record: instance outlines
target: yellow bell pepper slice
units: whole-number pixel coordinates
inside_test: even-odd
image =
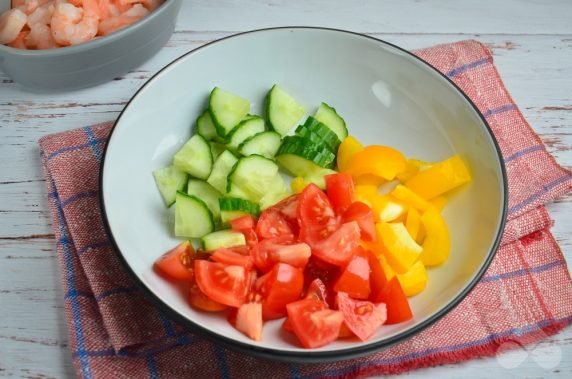
[[[374,175],[370,174],[364,174],[366,175],[357,176],[359,177],[355,178],[354,182],[356,186],[361,185],[370,186],[374,186],[377,188],[386,182],[384,179]]]
[[[403,185],[399,184],[389,194],[401,201],[408,206],[413,207],[421,211],[424,211],[432,205],[427,201],[408,188]]]
[[[413,265],[419,258],[422,253],[423,248],[414,241],[409,234],[403,223],[382,223],[376,223],[376,230],[378,237],[383,243],[386,249],[386,259],[393,270],[397,273],[403,274],[410,270]]]
[[[406,212],[407,208],[406,206],[388,195],[376,195],[369,198],[374,213],[374,217],[376,221],[385,222],[390,222],[396,220]]]
[[[419,243],[418,238],[421,227],[421,216],[419,212],[414,208],[409,208],[406,219],[405,224],[407,230],[411,236],[415,240]]]
[[[354,190],[354,199],[364,203],[371,207],[372,207],[373,203],[373,199],[379,195],[377,193],[378,189],[376,186],[368,185],[355,185]]]
[[[340,171],[346,171],[349,165],[351,158],[359,151],[363,150],[363,146],[358,140],[351,136],[347,136],[341,143],[338,149],[337,156],[337,164]]]
[[[448,159],[432,165],[430,168],[421,171],[405,182],[406,186],[425,199],[429,200],[445,193],[457,187],[470,181],[471,177],[466,165],[458,155],[454,155]]]
[[[396,275],[395,273],[387,261],[387,260],[384,255],[379,255],[378,258],[387,280],[391,280]]]
[[[450,251],[450,235],[445,221],[439,212],[435,207],[431,207],[421,215],[421,221],[426,233],[423,243],[423,250],[421,254],[421,259],[426,266],[435,266],[444,263],[448,258]]]
[[[303,177],[295,177],[291,182],[291,188],[293,193],[296,194],[301,193],[308,183],[307,184]]]
[[[372,174],[380,177],[386,180],[393,180],[396,175],[407,169],[405,157],[398,151],[390,147],[377,145],[371,145],[366,147],[352,156],[346,169],[352,176],[356,177],[367,174]]]
[[[410,297],[415,295],[421,292],[425,289],[427,282],[427,273],[424,265],[422,261],[417,261],[411,268],[410,270],[403,274],[396,274],[397,278],[406,296]]]
[[[431,205],[435,207],[437,210],[442,211],[446,205],[448,201],[447,197],[443,196],[438,196],[430,200]]]

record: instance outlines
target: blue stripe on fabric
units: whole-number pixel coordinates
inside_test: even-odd
[[[93,153],[96,158],[98,162],[101,162],[102,154],[101,150],[98,145],[98,141],[95,137],[95,136],[91,127],[86,127],[84,130]]]
[[[299,379],[301,378],[301,374],[299,369],[297,365],[293,363],[288,363],[288,367],[290,375],[292,379]]]
[[[504,160],[505,163],[508,163],[523,156],[533,152],[539,151],[543,149],[543,146],[539,145],[534,145],[536,146],[531,146],[527,148],[520,150],[506,158]]]
[[[505,112],[516,109],[516,105],[514,104],[507,104],[496,108],[490,109],[486,111],[482,114],[484,117],[490,117],[490,116]]]
[[[170,321],[163,313],[159,312],[158,312],[160,320],[162,323],[167,336],[171,337],[175,336],[175,332],[172,325]]]
[[[83,144],[71,146],[67,146],[54,151],[47,156],[47,160],[50,160],[55,157],[61,154],[69,151],[80,150],[86,148],[92,147],[92,143],[96,143],[96,144],[107,141],[107,138],[97,138],[92,141],[84,144]]]
[[[447,73],[446,74],[447,77],[451,78],[459,74],[467,71],[471,69],[488,63],[491,62],[491,58],[484,58],[480,59],[458,67],[452,70]]]
[[[110,245],[109,241],[105,240],[106,241],[102,241],[87,245],[76,251],[79,256],[91,249],[95,249],[103,247],[109,247]]]
[[[68,291],[65,295],[65,299],[69,299],[73,297],[82,297],[93,298],[99,301],[105,299],[105,298],[116,294],[136,292],[139,289],[136,287],[121,287],[117,288],[107,291],[105,291],[100,294],[96,296],[92,293],[88,292],[72,290]]]
[[[521,269],[510,272],[500,274],[496,275],[492,275],[483,277],[480,281],[484,283],[507,279],[525,275],[528,271],[532,273],[540,273],[562,265],[563,261],[559,260],[557,261],[551,262],[543,265],[531,268],[529,270],[525,269]]]
[[[572,179],[572,176],[566,175],[553,181],[544,186],[543,185],[543,189],[522,202],[511,207],[508,211],[509,214],[516,212],[522,209],[536,200],[558,185]]]
[[[214,343],[213,348],[216,358],[216,359],[222,379],[228,379],[229,377],[229,370],[227,364],[225,355],[225,351],[219,346],[215,344]]]
[[[156,362],[153,355],[148,355],[146,359],[148,368],[149,370],[149,375],[150,379],[159,379],[159,374],[157,368]]]
[[[81,192],[73,195],[68,198],[61,203],[62,207],[64,208],[74,202],[84,198],[89,197],[97,196],[99,192],[97,191],[84,191],[86,192]]]
[[[72,321],[76,341],[78,348],[78,356],[80,361],[81,369],[83,377],[89,379],[93,377],[89,365],[89,361],[88,357],[85,353],[85,337],[84,337],[80,306],[75,285],[74,269],[72,252],[70,249],[70,239],[67,234],[63,209],[59,196],[56,193],[54,200],[58,220],[59,232],[62,237],[60,239],[64,257],[64,262],[66,270],[66,280],[67,288],[71,290],[71,295],[69,298],[71,307]],[[55,187],[54,183],[51,184]]]

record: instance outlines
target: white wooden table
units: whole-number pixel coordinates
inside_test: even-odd
[[[282,0],[185,0],[175,33],[168,44],[157,56],[118,80],[86,90],[56,94],[40,95],[25,91],[0,72],[0,377],[60,378],[73,376],[55,246],[41,171],[37,140],[47,134],[114,119],[134,92],[155,72],[178,56],[207,42],[238,32],[265,27],[299,25],[335,27],[368,34],[410,49],[474,37],[489,45],[505,83],[528,121],[560,163],[568,168],[572,167],[572,0],[553,0],[549,2],[530,0],[431,1],[411,0],[382,1],[378,0],[347,1],[321,0],[294,1]],[[539,346],[532,354],[520,349],[504,356],[415,371],[410,376],[432,375],[451,378],[492,376],[572,378],[572,327]],[[572,195],[547,207],[556,224],[552,230],[571,266],[572,258]]]

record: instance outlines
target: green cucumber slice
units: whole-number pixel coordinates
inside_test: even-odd
[[[256,116],[241,121],[226,138],[228,148],[233,151],[237,151],[240,144],[247,139],[261,132],[265,131],[265,124],[264,119]]]
[[[213,156],[213,160],[215,160],[219,157],[222,152],[226,150],[226,146],[220,142],[210,141],[211,151],[211,152]]]
[[[335,155],[333,152],[319,144],[316,144],[309,140],[298,136],[288,136],[283,139],[282,144],[276,154],[277,161],[287,170],[294,175],[303,177],[317,169],[316,167],[330,168],[334,168]]]
[[[281,137],[279,133],[272,131],[265,131],[250,137],[240,144],[237,151],[244,156],[259,155],[269,158],[273,158],[280,147],[281,141]]]
[[[175,222],[175,235],[178,237],[195,238],[199,238],[214,231],[215,226],[212,213],[204,201],[194,196],[190,196],[182,192],[178,191],[176,195]]]
[[[183,190],[186,183],[188,175],[184,172],[171,165],[171,166],[158,169],[153,172],[154,179],[160,193],[166,206],[169,207],[175,203],[177,191]]]
[[[344,119],[340,116],[338,114],[334,108],[323,102],[318,108],[314,116],[315,119],[321,122],[331,129],[337,135],[339,140],[342,141],[348,136],[348,131]]]
[[[266,116],[271,128],[283,136],[287,134],[290,129],[295,125],[306,112],[306,109],[290,95],[277,85],[275,84],[268,93],[266,97]]]
[[[298,126],[295,132],[298,136],[308,139],[315,143],[324,144],[331,152],[337,153],[337,150],[341,142],[336,134],[324,124],[315,119],[314,117],[310,116],[303,125]]]
[[[204,137],[205,139],[209,141],[213,140],[218,137],[217,131],[210,114],[207,108],[196,120],[197,133]]]
[[[244,199],[239,198],[227,197],[222,197],[218,199],[221,215],[221,219],[223,224],[227,224],[231,221],[235,219],[249,214],[253,216],[257,218],[260,212],[260,208],[258,204],[249,201]]]
[[[197,134],[190,138],[180,150],[175,155],[173,159],[173,165],[179,169],[197,178],[202,179],[208,178],[212,168],[213,162],[213,158],[210,145],[201,135]]]
[[[212,213],[215,220],[221,219],[220,218],[219,198],[223,195],[208,183],[202,180],[190,178],[187,185],[187,194],[194,196],[198,198],[204,202]]]
[[[291,193],[284,180],[282,176],[278,173],[272,180],[270,184],[269,188],[266,194],[260,199],[259,203],[261,210],[265,210],[269,207],[274,205],[283,199],[291,195]]]
[[[244,236],[241,232],[237,232],[227,229],[223,230],[217,231],[206,235],[201,238],[201,244],[204,250],[209,251],[214,251],[221,248],[228,248],[238,246],[242,246],[246,245],[246,241]]]
[[[213,165],[211,173],[207,180],[207,182],[221,193],[225,193],[227,190],[227,178],[232,169],[238,160],[229,150],[224,150],[216,160]]]
[[[232,131],[248,113],[250,109],[250,102],[242,97],[216,87],[215,87],[210,94],[209,103],[209,111],[216,129],[217,133],[220,137],[224,137]]]
[[[253,155],[239,159],[237,163],[229,175],[228,180],[232,184],[227,192],[230,192],[233,186],[237,186],[248,196],[247,199],[257,203],[268,191],[271,186],[272,181],[278,172],[278,165],[273,161],[267,158],[257,155]]]

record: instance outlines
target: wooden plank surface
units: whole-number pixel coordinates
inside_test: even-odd
[[[165,48],[148,62],[117,80],[89,89],[48,95],[27,92],[0,71],[0,249],[0,377],[73,377],[70,358],[57,259],[39,160],[37,140],[47,134],[114,119],[131,96],[150,76],[176,57],[207,42],[238,32],[266,27],[292,25],[326,26],[366,33],[409,49],[414,49],[473,37],[489,45],[506,85],[528,121],[561,165],[572,169],[572,24],[569,19],[572,9],[572,1],[450,1],[338,1],[314,0],[301,2],[268,0],[258,1],[185,0],[175,33]],[[516,351],[505,356],[416,371],[409,376],[437,375],[450,378],[463,376],[476,377],[489,376],[526,377],[572,377],[572,327],[530,352]],[[572,256],[572,194],[547,207],[555,223],[552,230],[571,266]]]

